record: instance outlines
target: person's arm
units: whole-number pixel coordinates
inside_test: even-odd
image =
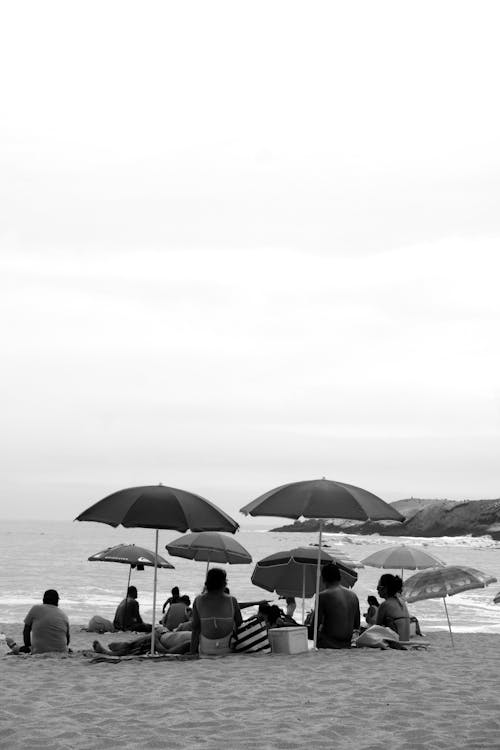
[[[354,630],[359,632],[360,626],[360,610],[359,601],[356,595],[355,602],[355,607],[354,626]]]
[[[31,623],[29,624],[25,624],[23,631],[23,639],[25,648],[29,649],[30,651],[31,647]]]
[[[386,603],[384,602],[377,608],[376,619],[375,624],[378,625],[384,626],[385,624],[385,617]]]
[[[242,623],[243,619],[242,618],[241,611],[238,603],[236,599],[233,597],[234,621],[236,627],[239,627]]]
[[[67,644],[69,647],[70,639],[70,632],[69,621],[68,621],[66,626],[67,630],[66,635]]]
[[[198,653],[199,645],[199,641],[201,628],[201,624],[197,604],[197,600],[195,600],[193,604],[192,625],[192,631],[191,640],[190,653],[194,654]]]
[[[139,624],[143,624],[143,621],[139,611],[139,604],[137,600],[134,603],[134,618],[135,622]]]

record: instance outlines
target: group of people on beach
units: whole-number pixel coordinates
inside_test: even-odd
[[[176,587],[172,588],[172,594],[163,605],[161,626],[155,628],[153,639],[156,651],[160,653],[195,654],[202,656],[226,655],[234,651],[235,634],[243,623],[240,604],[229,592],[225,569],[211,568],[207,573],[204,590],[193,602]],[[317,647],[324,649],[344,649],[356,645],[361,630],[359,601],[355,592],[341,584],[341,575],[337,564],[330,563],[322,567],[321,573],[324,587],[320,593],[317,604]],[[58,606],[59,598],[57,591],[51,589],[44,593],[42,604],[32,607],[25,618],[23,634],[24,645],[19,647],[11,638],[6,641],[13,651],[37,654],[51,651],[64,652],[69,649],[70,635],[68,618]],[[410,639],[410,616],[402,595],[402,580],[398,575],[383,574],[376,589],[383,601],[380,605],[375,597],[369,597],[369,609],[365,615],[368,627],[381,626],[394,633],[393,642],[404,642]],[[145,653],[150,649],[152,625],[143,622],[140,613],[136,586],[130,586],[125,597],[117,607],[113,623],[101,630],[132,631],[144,634],[131,641],[116,641],[106,649],[96,640],[93,644],[94,652],[118,655]],[[287,612],[267,602],[261,602],[257,614],[250,618],[268,628],[299,625],[293,618],[295,601],[290,598],[287,602]]]

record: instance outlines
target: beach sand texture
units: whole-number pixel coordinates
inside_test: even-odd
[[[218,659],[185,661],[133,660],[116,663],[93,663],[79,652],[67,657],[1,656],[3,706],[0,715],[0,748],[97,750],[112,748],[203,748],[207,750],[330,748],[365,748],[373,750],[466,748],[471,749],[500,748],[500,718],[499,635],[457,633],[453,650],[447,632],[434,632],[424,639],[430,643],[428,651],[382,651],[371,649],[310,652],[306,654],[258,656],[238,655]],[[72,649],[90,649],[94,634],[72,630]],[[21,625],[4,627],[4,631],[19,639]],[[99,636],[101,643],[122,639],[123,634]]]

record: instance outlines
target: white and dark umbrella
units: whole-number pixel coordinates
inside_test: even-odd
[[[89,561],[121,563],[129,565],[129,570],[127,586],[127,592],[130,585],[131,573],[132,569],[143,570],[144,566],[168,569],[174,569],[174,566],[161,556],[145,548],[131,544],[120,544],[106,549],[93,555],[88,558]]]

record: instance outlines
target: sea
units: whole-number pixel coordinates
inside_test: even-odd
[[[83,626],[95,613],[112,620],[117,605],[124,596],[128,581],[129,565],[88,561],[89,556],[120,543],[135,544],[154,550],[155,532],[148,529],[113,528],[104,524],[61,521],[2,521],[0,527],[0,623],[21,623],[32,604],[41,603],[43,590],[56,588],[60,596],[60,607],[68,614],[72,626]],[[402,543],[422,547],[446,564],[472,567],[496,577],[499,582],[485,588],[466,591],[447,598],[448,611],[454,632],[500,633],[500,604],[494,604],[493,599],[500,589],[500,542],[484,537],[471,536],[430,538],[366,536],[339,533],[322,535],[326,550],[333,548],[338,556],[348,558],[356,564],[375,551]],[[254,586],[250,581],[254,564],[267,555],[284,550],[318,545],[318,533],[272,532],[250,522],[237,533],[236,538],[252,556],[253,564],[225,565],[231,593],[241,601],[271,600],[282,605],[277,596]],[[169,556],[164,546],[181,535],[177,532],[160,530],[158,551],[174,565],[176,569],[159,569],[156,619],[161,613],[162,605],[175,585],[193,598],[202,590],[207,564]],[[418,617],[423,632],[448,629],[442,598],[411,603],[410,612]],[[153,605],[153,569],[146,567],[143,571],[132,570],[130,582],[138,588],[141,613],[145,621],[151,621]],[[383,572],[396,572],[365,566],[356,568],[359,577],[354,589],[359,597],[362,612],[366,611],[367,595],[375,595],[378,578]],[[296,617],[301,618],[301,600],[297,600]],[[305,600],[306,611],[312,607],[312,599]],[[417,571],[404,570],[405,579]],[[245,615],[253,612],[249,607]]]

